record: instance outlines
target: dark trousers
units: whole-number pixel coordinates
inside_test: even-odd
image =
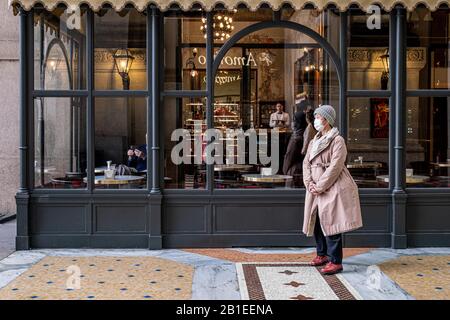
[[[319,214],[317,212],[316,216],[316,220],[314,228],[314,235],[316,243],[317,251],[317,255],[324,256],[328,256],[330,261],[336,264],[342,264],[343,253],[342,238],[342,234],[338,234],[330,236],[324,236],[321,227],[319,218]]]

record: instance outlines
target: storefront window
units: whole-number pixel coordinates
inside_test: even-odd
[[[118,13],[113,9],[103,9],[95,14],[94,33],[94,44],[95,50],[94,54],[95,74],[95,89],[100,90],[143,90],[147,88],[146,57],[146,18],[144,14],[133,8],[127,8]]]
[[[164,88],[166,90],[199,90],[199,84],[193,81],[196,75],[199,73],[205,74],[206,64],[206,54],[205,50],[206,44],[205,32],[206,18],[204,11],[192,11],[188,13],[178,10],[170,10],[165,14],[164,23]]]
[[[406,104],[407,112],[406,116],[407,132],[406,138],[407,142],[406,147],[406,182],[408,187],[450,187],[450,101],[448,97],[409,97]]]
[[[213,124],[206,133],[206,119],[205,98],[166,98],[164,103],[165,145],[165,188],[206,188],[206,163],[214,164],[214,188],[303,188],[301,169],[303,144],[297,151],[293,149],[289,157],[287,150],[291,139],[292,148],[299,146],[300,132],[306,128],[292,130],[291,123],[286,123],[286,127],[272,130],[269,117],[276,111],[277,102],[281,104],[292,122],[296,109],[313,109],[323,103],[333,104],[338,112],[339,87],[335,67],[320,45],[304,34],[283,28],[273,28],[255,32],[244,36],[225,54],[214,80]],[[206,70],[205,15],[200,11],[183,15],[179,12],[166,14],[165,21],[165,90],[207,90]],[[273,21],[274,12],[267,8],[261,8],[256,11],[241,9],[226,11],[215,11],[213,15],[214,56],[218,53],[222,45],[235,34],[253,24],[263,21]],[[339,41],[339,15],[329,11],[283,9],[280,13],[282,19],[306,25],[326,39],[336,48]],[[181,146],[182,137],[174,141],[170,139],[173,131],[181,128],[194,139],[195,131],[193,124],[198,122],[198,133],[215,140],[210,144],[211,150],[203,141],[195,146],[193,142],[188,146],[192,154],[199,150],[199,163],[192,162],[188,165],[173,165],[173,146]],[[258,182],[249,176],[263,174],[276,175],[279,180]],[[295,120],[307,124],[304,114],[297,113]]]
[[[441,9],[434,11],[430,11],[426,8],[421,6],[409,13],[407,19],[407,60],[408,65],[407,70],[408,74],[407,79],[407,90],[420,89],[450,89],[449,49],[449,36],[450,24],[449,17],[450,9]]]
[[[145,98],[95,98],[95,188],[120,189],[145,189],[146,185],[148,148],[147,146],[148,140],[146,132],[147,106],[147,102]]]
[[[335,70],[330,60],[320,45],[307,36],[298,32],[281,28],[264,29],[246,37],[253,42],[244,43],[239,42],[228,51],[223,58],[215,80],[214,103],[214,128],[219,139],[217,147],[214,171],[214,186],[218,189],[240,188],[249,189],[282,188],[303,188],[302,162],[309,140],[304,141],[305,131],[311,131],[310,138],[315,131],[306,119],[309,114],[309,120],[313,119],[313,110],[322,104],[332,104],[336,109],[339,118],[338,102],[339,96],[339,87]]]
[[[34,101],[34,126],[35,130],[34,135],[34,179],[36,188],[69,189],[73,189],[86,188],[86,98],[36,98]]]
[[[205,189],[207,177],[206,174],[206,149],[208,138],[205,134],[206,128],[206,120],[205,98],[165,98],[162,110],[163,122],[162,131],[165,137],[164,144],[164,185],[166,189]]]
[[[85,89],[86,79],[86,57],[85,53],[86,39],[86,10],[82,9],[78,9],[74,12],[62,9],[57,9],[51,12],[46,11],[42,9],[37,9],[34,14],[34,83],[35,89],[42,90],[68,90]]]
[[[408,187],[449,187],[450,150],[449,139],[449,129],[450,125],[448,97],[429,97],[424,93],[420,96],[408,97],[406,103],[406,136],[407,140],[406,149],[406,183]],[[407,16],[407,90],[426,89],[435,90],[450,89],[449,83],[450,75],[448,66],[449,42],[448,30],[450,26],[449,17],[450,9],[440,9],[433,12],[422,6],[418,6]]]
[[[364,188],[388,188],[389,141],[389,98],[370,97],[372,98],[348,98],[348,135],[347,148],[348,152],[347,163],[348,168],[358,186]]]
[[[348,89],[359,90],[385,90],[389,88],[389,14],[382,11],[380,17],[375,17],[369,13],[359,10],[352,9],[348,11],[348,38],[347,59],[348,81]]]

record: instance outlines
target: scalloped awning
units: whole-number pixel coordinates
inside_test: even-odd
[[[193,4],[199,4],[207,10],[213,9],[216,4],[222,4],[229,8],[233,8],[240,4],[244,4],[251,9],[255,10],[263,4],[267,4],[275,10],[280,8],[284,4],[289,4],[296,9],[301,9],[307,4],[313,4],[317,9],[324,9],[327,5],[332,4],[344,12],[351,4],[355,4],[366,11],[373,4],[377,4],[389,11],[397,4],[401,4],[407,9],[412,10],[419,4],[425,4],[430,10],[435,10],[442,4],[449,4],[448,0],[357,0],[353,1],[345,0],[193,0],[99,0],[8,0],[10,5],[15,7],[20,6],[26,10],[30,10],[34,5],[39,3],[44,5],[46,9],[51,10],[55,8],[58,4],[64,4],[69,7],[75,7],[81,4],[87,4],[95,11],[99,10],[103,4],[108,4],[119,11],[124,8],[126,4],[133,4],[138,10],[142,11],[150,4],[156,4],[162,11],[177,3],[183,10],[189,10]]]

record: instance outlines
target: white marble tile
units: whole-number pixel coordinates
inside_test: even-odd
[[[0,272],[0,288],[2,288],[9,284],[12,281],[21,274],[25,272],[29,268],[20,268],[16,269],[13,269]]]
[[[222,260],[199,254],[192,253],[180,250],[173,250],[169,251],[167,250],[158,255],[158,257],[167,259],[183,263],[190,264],[196,266],[206,265],[229,264],[229,261]]]
[[[232,264],[225,265],[224,263],[220,265],[205,265],[197,267],[196,266],[193,279],[192,294],[192,300],[241,300],[235,266]]]
[[[39,251],[29,250],[27,251],[17,251],[13,253],[7,257],[1,260],[0,261],[0,265],[24,265],[33,264],[37,262],[47,255],[46,254]]]
[[[376,273],[370,272],[366,266],[361,266],[344,264],[344,272],[340,274],[358,292],[362,299],[369,300],[409,300],[414,298],[409,295],[394,282],[382,272]],[[373,279],[374,275],[376,279]]]

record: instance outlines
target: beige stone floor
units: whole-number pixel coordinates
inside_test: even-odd
[[[0,290],[0,300],[19,299],[51,299],[90,300],[94,299],[103,300],[128,300],[153,299],[157,300],[174,299],[191,299],[193,267],[189,265],[155,257],[54,257],[47,256]]]
[[[416,299],[425,300],[450,300],[450,256],[418,256],[405,256],[385,262],[379,265],[380,268],[385,274]]]

